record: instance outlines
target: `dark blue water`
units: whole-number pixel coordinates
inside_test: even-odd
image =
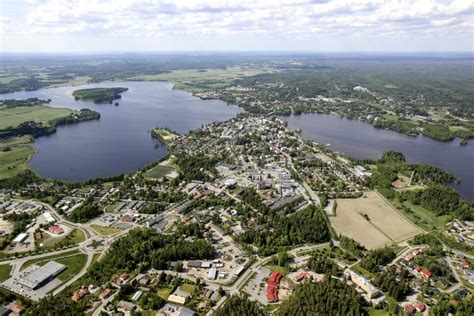
[[[279,117],[287,122],[290,128],[302,130],[301,136],[305,139],[310,139],[322,144],[331,144],[330,148],[356,158],[365,158],[376,159],[380,158],[383,152],[391,150],[402,152],[410,163],[423,162],[439,167],[450,172],[461,179],[461,184],[453,186],[465,199],[474,200],[474,140],[469,141],[469,145],[463,146],[459,145],[459,139],[447,143],[436,141],[428,137],[422,136],[413,137],[388,130],[375,128],[370,124],[356,120],[352,120],[324,114],[306,114],[298,116]]]
[[[186,133],[207,123],[229,119],[243,110],[218,100],[202,100],[182,91],[172,89],[172,84],[163,82],[115,82],[109,83],[90,84],[83,86],[54,88],[0,95],[1,99],[21,99],[33,97],[52,100],[50,107],[65,107],[74,109],[89,108],[101,113],[101,119],[58,127],[56,133],[36,139],[34,145],[40,151],[31,158],[30,165],[40,176],[57,179],[79,180],[117,175],[136,170],[164,156],[167,152],[166,147],[158,144],[150,135],[151,128],[160,127],[167,127],[180,133]],[[81,88],[104,87],[120,87],[130,88],[122,96],[118,107],[111,104],[94,104],[90,102],[75,101],[72,95],[73,91]]]

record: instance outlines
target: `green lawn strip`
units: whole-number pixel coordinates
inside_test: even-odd
[[[10,273],[12,269],[12,266],[9,264],[2,264],[4,265],[0,265],[0,282],[4,282],[6,280],[10,277]]]
[[[118,233],[122,231],[122,229],[113,227],[108,227],[91,224],[90,227],[95,230],[95,231],[101,235],[112,235]]]
[[[51,260],[55,260],[55,261],[60,258],[71,256],[74,256],[80,254],[80,251],[76,249],[77,250],[73,250],[54,255],[43,257],[32,259],[27,261],[21,266],[20,271],[34,264],[36,264],[44,261],[44,263],[45,263]]]

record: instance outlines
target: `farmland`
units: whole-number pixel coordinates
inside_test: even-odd
[[[402,216],[389,204],[375,192],[366,192],[363,197],[354,199],[337,199],[336,217],[330,217],[331,223],[337,233],[347,236],[354,239],[369,249],[373,249],[394,243],[400,242],[416,235],[423,231],[411,223]]]
[[[13,147],[7,151],[0,151],[0,179],[6,178],[14,176],[19,173],[19,172],[28,168],[27,163],[29,158],[34,152],[34,148],[30,146],[19,146],[17,147]]]
[[[52,108],[47,106],[39,105],[24,107],[18,107],[0,110],[0,131],[9,128],[14,128],[23,123],[28,121],[41,122],[44,124],[47,124],[51,121],[69,116],[73,111],[69,109],[61,108]]]

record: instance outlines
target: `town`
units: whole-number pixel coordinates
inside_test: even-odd
[[[461,201],[457,205],[464,212],[437,215],[414,201],[416,194],[438,188],[440,180],[431,176],[435,173],[444,176],[443,171],[408,164],[396,153],[386,153],[380,161],[357,160],[332,151],[328,145],[304,140],[283,121],[273,116],[242,114],[230,120],[208,124],[184,136],[158,127],[155,131],[170,150],[163,159],[133,173],[109,179],[100,179],[77,183],[45,180],[29,173],[2,182],[0,193],[0,228],[1,236],[0,270],[2,315],[27,313],[33,315],[68,312],[95,315],[205,315],[225,315],[227,310],[248,302],[262,314],[291,314],[296,302],[303,303],[308,292],[351,293],[341,304],[341,313],[386,314],[470,314],[474,287],[474,225],[472,209]],[[386,179],[388,164],[396,164],[397,172]],[[422,217],[431,214],[432,221]]]

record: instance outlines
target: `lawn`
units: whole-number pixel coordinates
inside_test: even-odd
[[[2,264],[4,265],[0,265],[0,282],[4,282],[6,280],[10,277],[10,273],[12,269],[12,266],[9,264]]]
[[[174,168],[166,166],[161,165],[157,165],[150,169],[151,170],[146,171],[145,176],[158,179],[163,177],[175,170]]]
[[[194,293],[196,286],[192,284],[185,283],[180,286],[180,290],[188,293]]]
[[[38,258],[32,259],[27,261],[21,266],[20,271],[34,264],[40,264],[41,266],[41,262],[45,263],[51,260],[54,260],[59,262],[59,258],[74,256],[74,257],[82,253],[78,250],[72,250],[66,252],[54,255]]]
[[[80,243],[86,240],[86,238],[82,230],[78,229],[74,229],[69,235],[62,237],[51,237],[47,234],[45,232],[43,239],[37,240],[37,244],[42,243],[43,245],[43,249],[50,249],[55,248],[59,246],[60,247],[72,245]]]
[[[33,142],[33,137],[28,135],[23,135],[25,136],[13,137],[9,138],[0,140],[0,150],[2,150],[7,147],[10,147],[20,145],[28,144],[32,142]]]
[[[416,224],[427,230],[433,229],[433,226],[437,228],[441,227],[451,220],[451,216],[449,215],[436,216],[434,213],[418,205],[414,205],[410,202],[403,202],[403,205],[411,209],[414,213],[406,212],[402,210],[405,215]]]
[[[169,296],[171,293],[171,288],[165,287],[161,287],[157,289],[157,292],[158,296],[165,300],[167,300]]]
[[[18,107],[0,110],[0,130],[16,127],[20,124],[27,121],[43,122],[45,124],[53,120],[69,116],[72,112],[72,110],[64,108],[52,108],[47,106],[39,105],[24,107]]]
[[[34,153],[35,149],[30,146],[23,146],[21,147],[12,147],[10,151],[0,151],[0,179],[6,178],[14,176],[19,173],[19,172],[28,168],[27,162],[30,156]]]
[[[92,224],[89,226],[96,231],[98,233],[102,235],[112,235],[122,231],[123,230],[115,227],[106,227],[98,225]]]
[[[64,264],[67,268],[64,272],[59,275],[58,278],[63,281],[66,281],[72,278],[78,274],[82,269],[85,265],[87,261],[87,255],[82,253],[76,255],[68,257],[61,258],[56,260],[55,261],[61,264]],[[47,263],[47,260],[46,262],[38,262],[39,266]]]
[[[267,268],[274,272],[278,272],[282,274],[283,275],[285,275],[289,273],[289,269],[286,267],[276,266],[272,265],[268,265]]]

